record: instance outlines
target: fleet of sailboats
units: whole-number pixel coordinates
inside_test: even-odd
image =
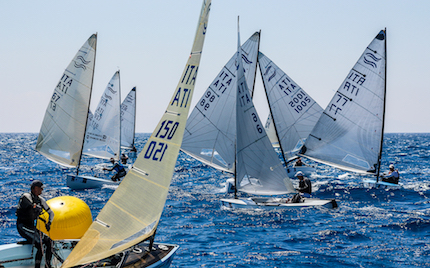
[[[397,186],[379,181],[383,146],[386,88],[386,30],[381,30],[364,51],[324,110],[296,83],[271,60],[259,50],[260,32],[256,32],[241,46],[239,24],[237,51],[222,69],[197,103],[187,121],[208,23],[211,0],[204,0],[191,53],[178,84],[163,116],[129,172],[79,242],[62,241],[61,254],[67,258],[54,260],[55,267],[76,267],[100,262],[107,267],[169,267],[178,245],[154,243],[154,239],[166,199],[179,150],[216,169],[233,174],[234,198],[221,199],[222,206],[233,208],[294,208],[320,206],[334,208],[338,206],[334,199],[326,200],[303,196],[300,202],[293,202],[291,198],[267,197],[296,193],[290,178],[299,170],[310,173],[312,169],[300,168],[289,171],[288,164],[297,155],[347,171],[377,176],[363,181],[369,186]],[[102,184],[118,184],[108,180],[87,176],[78,176],[82,154],[98,158],[119,160],[121,148],[134,149],[136,116],[136,88],[132,89],[121,104],[120,74],[118,70],[109,82],[94,113],[89,110],[94,75],[97,35],[93,34],[82,46],[64,72],[49,102],[37,141],[36,150],[50,160],[63,166],[77,169],[76,175],[67,175],[67,185],[74,189],[98,187]],[[32,258],[22,257],[30,254],[32,245],[0,245],[0,258],[9,258],[5,267],[32,266]],[[252,100],[258,63],[270,111],[269,117],[264,128]],[[282,163],[273,145],[278,145],[283,159]],[[238,198],[238,191],[252,197]]]
[[[65,268],[91,264],[110,267],[168,267],[178,246],[174,245],[154,243],[155,235],[164,206],[181,144],[196,80],[205,37],[206,33],[211,2],[204,0],[202,7],[191,53],[178,84],[163,116],[131,169],[82,238],[75,246],[60,246],[62,253],[68,255],[67,259],[62,263],[53,264]],[[63,77],[56,89],[61,90],[63,94],[59,95],[55,92],[53,98],[54,104],[50,104],[49,108],[54,112],[49,114],[55,117],[55,111],[65,106],[54,106],[59,99],[68,98],[70,94],[80,100],[80,96],[74,91],[83,87],[85,107],[81,109],[79,118],[86,124],[94,67],[96,35],[93,35],[83,46],[66,71],[72,74],[76,71],[80,71],[77,77],[85,80],[74,81],[72,76]],[[8,267],[34,266],[32,255],[32,245],[23,245],[14,244],[0,246],[0,258],[9,258],[6,262]],[[80,150],[78,154],[55,152],[54,157],[57,162],[61,161],[75,164],[79,164],[79,159],[70,159],[75,156],[80,158]],[[44,154],[52,153],[46,146],[46,141],[38,144]],[[43,131],[40,138],[43,142],[47,136]],[[73,91],[62,84],[70,86],[75,86]],[[83,146],[83,135],[78,142]],[[85,126],[83,126],[81,135],[85,132]],[[91,72],[90,76],[84,71]],[[46,123],[56,124],[50,121]]]

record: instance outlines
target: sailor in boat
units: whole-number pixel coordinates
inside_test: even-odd
[[[128,156],[123,153],[122,154],[120,158],[121,162],[122,165],[126,165],[127,164]]]
[[[52,240],[47,236],[36,228],[35,223],[44,209],[49,215],[49,219],[45,224],[47,231],[50,232],[50,227],[54,217],[54,213],[50,208],[43,197],[40,196],[43,190],[43,184],[40,180],[36,180],[31,183],[31,193],[25,193],[21,196],[16,210],[17,222],[17,228],[20,235],[27,240],[26,243],[31,243],[38,249],[35,258],[35,268],[40,268],[43,253],[42,244],[46,246],[45,251],[46,252],[45,259],[46,267],[51,268],[52,248]]]
[[[389,170],[387,175],[383,174],[382,177],[382,181],[395,184],[398,184],[399,180],[399,174],[398,170],[396,170],[393,164],[390,164],[389,166]]]
[[[113,166],[112,168],[108,168],[104,167],[103,170],[106,170],[111,171],[115,170],[117,173],[112,176],[112,181],[117,182],[115,181],[120,181],[120,179],[126,175],[126,171],[123,165],[119,163],[115,163],[115,160],[112,158],[110,158],[110,162],[111,162]]]
[[[299,157],[295,163],[294,162],[294,167],[305,166],[309,166],[303,162],[302,161],[300,157]]]
[[[303,172],[299,171],[294,175],[299,179],[299,186],[298,190],[302,195],[306,197],[310,197],[312,192],[312,186],[310,180],[304,176]]]
[[[136,153],[137,151],[136,147],[133,145],[132,149],[129,151],[132,152]]]

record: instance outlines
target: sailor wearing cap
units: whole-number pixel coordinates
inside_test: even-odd
[[[304,176],[303,172],[299,171],[294,175],[299,179],[299,186],[298,191],[306,196],[310,196],[312,192],[312,188],[310,180]]]
[[[389,166],[389,170],[387,175],[382,175],[382,181],[392,183],[394,184],[398,184],[399,180],[399,174],[398,170],[396,170],[393,164],[390,164]]]
[[[54,213],[50,208],[43,197],[40,196],[43,190],[43,183],[39,180],[34,180],[31,184],[31,189],[30,193],[25,193],[21,196],[16,210],[17,222],[17,228],[20,235],[27,240],[28,243],[32,243],[37,249],[35,260],[35,268],[39,268],[42,258],[43,253],[42,246],[42,242],[46,247],[46,267],[51,268],[50,260],[51,262],[52,252],[51,239],[38,230],[35,223],[44,209],[49,215],[49,219],[46,223],[46,228],[49,232],[52,221],[54,217]]]

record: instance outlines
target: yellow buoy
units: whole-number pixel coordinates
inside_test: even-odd
[[[78,198],[71,196],[60,196],[47,201],[47,203],[54,213],[54,218],[49,232],[46,230],[45,223],[39,219],[37,223],[37,228],[41,231],[50,236],[50,238],[54,240],[71,239],[80,239],[92,223],[92,215],[89,207],[85,202]],[[48,212],[44,211],[40,218],[47,220],[49,219]]]

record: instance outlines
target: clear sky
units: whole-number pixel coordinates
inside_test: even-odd
[[[94,109],[109,80],[117,69],[121,70],[122,99],[133,86],[137,86],[137,132],[153,132],[175,89],[190,52],[201,6],[201,0],[133,1],[81,0],[67,1],[0,1],[0,8],[0,56],[0,132],[38,132],[49,100],[64,70],[83,43],[94,33],[98,32],[97,55],[91,108]],[[324,108],[366,47],[381,29],[387,28],[388,54],[387,100],[385,132],[430,132],[430,14],[430,1],[323,0],[213,0],[205,44],[193,99],[193,107],[224,65],[235,52],[237,41],[237,16],[240,16],[241,41],[245,41],[256,31],[261,30],[260,50],[272,60]],[[268,110],[260,75],[258,71],[254,101],[263,122],[267,118]]]

